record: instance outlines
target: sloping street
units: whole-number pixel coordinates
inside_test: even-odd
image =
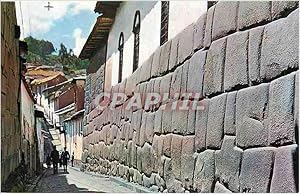
[[[102,175],[98,175],[86,173],[80,171],[76,168],[69,167],[67,174],[63,172],[63,169],[59,169],[58,174],[52,175],[52,169],[48,169],[42,177],[36,187],[34,192],[44,193],[42,192],[53,193],[51,192],[60,193],[69,192],[73,193],[80,192],[92,192],[103,193],[101,192],[110,193],[127,193],[138,192],[142,190],[135,189],[138,185],[129,184],[122,180],[117,181],[115,180],[111,180],[110,177]],[[146,191],[145,189],[141,191]]]

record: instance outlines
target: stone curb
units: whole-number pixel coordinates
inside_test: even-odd
[[[35,190],[39,182],[44,175],[45,175],[46,169],[44,169],[42,173],[35,179],[32,185],[28,188],[27,192],[35,192]]]
[[[152,191],[139,185],[129,182],[126,181],[121,178],[117,177],[115,177],[107,175],[98,174],[90,172],[88,172],[84,171],[85,175],[86,174],[97,177],[102,178],[108,178],[112,181],[116,183],[133,191],[137,193],[151,193]],[[69,167],[77,171],[83,172],[83,171],[79,171],[81,170],[75,167]]]

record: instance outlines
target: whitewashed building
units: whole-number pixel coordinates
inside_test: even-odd
[[[150,57],[155,50],[166,42],[174,37],[185,28],[197,20],[207,9],[207,1],[135,1],[117,2],[101,1],[96,3],[95,12],[100,14],[91,33],[90,34],[80,54],[81,58],[90,59],[91,63],[87,71],[89,73],[95,73],[103,64],[105,77],[104,84],[104,88],[108,89],[112,86],[120,82],[129,76]]]

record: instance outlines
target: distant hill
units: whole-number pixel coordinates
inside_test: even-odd
[[[28,44],[28,49],[27,62],[30,63],[51,66],[57,66],[62,65],[63,69],[63,70],[66,75],[73,74],[79,70],[81,70],[86,69],[90,61],[86,60],[82,60],[77,57],[73,52],[72,49],[67,49],[63,43],[60,44],[60,48],[58,52],[58,55],[54,53],[55,49],[52,43],[52,42],[45,40],[40,40],[36,39],[31,36],[28,37],[23,40]]]

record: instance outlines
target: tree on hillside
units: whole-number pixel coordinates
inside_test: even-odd
[[[42,57],[46,57],[48,55],[52,54],[55,50],[53,44],[51,42],[43,40],[38,40],[34,38],[31,36],[28,37],[23,40],[27,43],[28,47],[28,50],[33,53],[41,56]]]
[[[28,49],[27,62],[38,64],[53,66],[59,64],[61,64],[66,74],[68,74],[68,72],[74,72],[75,70],[86,69],[88,64],[88,60],[82,60],[75,56],[72,49],[67,50],[69,49],[62,43],[61,42],[60,47],[58,51],[58,55],[52,53],[55,51],[53,44],[51,42],[43,40],[39,40],[34,38],[30,36],[24,39],[27,43],[28,45]]]

